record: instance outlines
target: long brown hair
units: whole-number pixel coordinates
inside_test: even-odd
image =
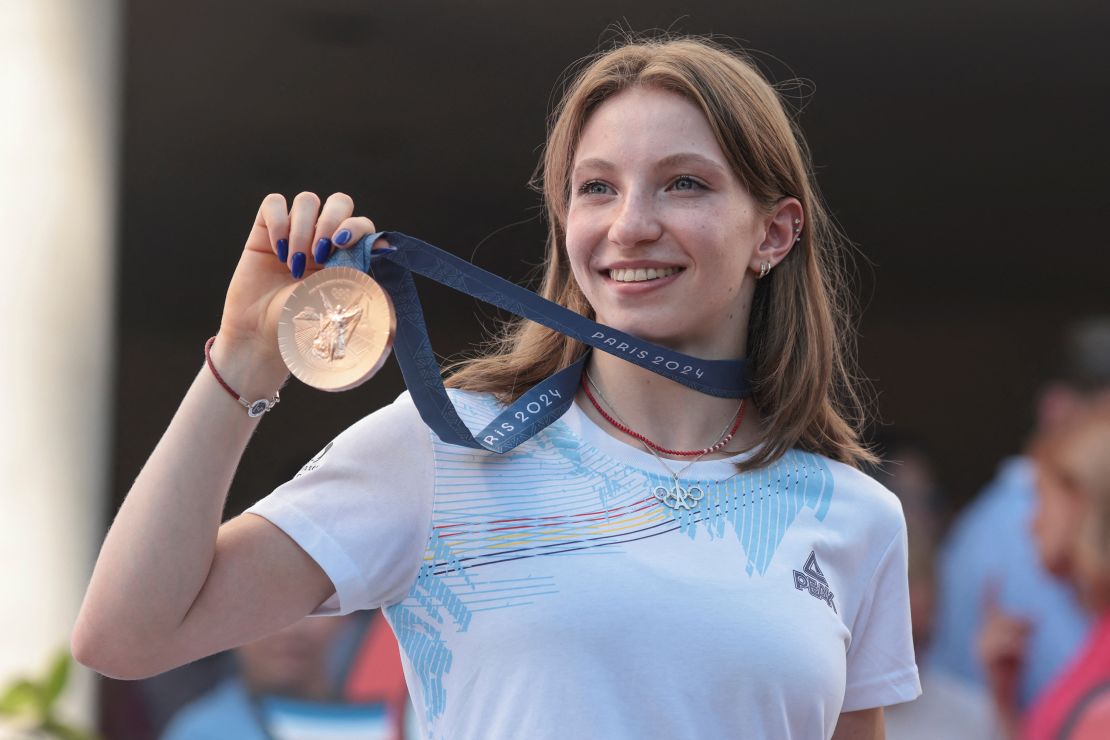
[[[742,466],[745,470],[770,464],[795,446],[856,466],[875,459],[858,437],[867,413],[852,361],[854,352],[843,256],[847,242],[823,206],[813,178],[809,152],[799,130],[785,111],[783,101],[748,57],[702,37],[627,39],[619,47],[583,60],[551,118],[544,155],[533,181],[545,201],[549,233],[540,295],[592,319],[595,313],[571,273],[565,242],[572,165],[580,135],[589,116],[608,98],[632,86],[653,86],[680,94],[703,112],[736,176],[767,213],[785,196],[799,199],[806,217],[802,238],[770,275],[757,283],[750,320],[748,353],[753,373],[753,402],[762,410],[765,426],[763,445]],[[506,325],[486,355],[453,364],[448,387],[492,393],[504,404],[513,401],[534,385],[579,358],[589,347],[538,324],[519,319]]]

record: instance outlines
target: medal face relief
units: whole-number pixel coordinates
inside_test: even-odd
[[[286,301],[278,327],[279,349],[290,372],[304,383],[322,390],[337,391],[350,389],[366,381],[380,369],[391,350],[395,331],[395,316],[392,302],[387,293],[366,274],[352,268],[336,267],[319,271],[299,284]]]

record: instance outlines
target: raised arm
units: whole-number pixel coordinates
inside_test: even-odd
[[[248,514],[220,525],[229,485],[250,436],[258,423],[221,387],[208,369],[203,367],[125,499],[105,539],[70,640],[76,660],[108,676],[130,679],[146,677],[274,632],[310,612],[334,591],[331,581],[301,548],[268,521]],[[276,326],[282,305],[298,279],[318,269],[312,248],[333,237],[348,247],[375,228],[367,218],[352,218],[353,204],[345,194],[332,195],[322,208],[315,194],[301,193],[288,209],[284,196],[270,195],[263,201],[230,286],[211,358],[226,382],[246,399],[271,398],[288,376],[277,349]]]

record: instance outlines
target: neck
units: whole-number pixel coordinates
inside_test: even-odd
[[[605,400],[610,404],[607,413],[618,418],[629,428],[665,448],[686,451],[699,450],[714,445],[732,425],[740,403],[739,399],[719,398],[701,393],[606,353],[594,351],[587,365],[587,373],[606,400],[596,399],[605,408]],[[710,459],[731,455],[751,447],[758,441],[759,417],[757,410],[747,403],[743,422],[733,438],[724,448],[703,458]],[[602,416],[580,390],[577,403],[594,422],[612,436],[638,448],[645,449],[643,443],[619,430]],[[687,457],[657,453],[664,457],[691,460]]]

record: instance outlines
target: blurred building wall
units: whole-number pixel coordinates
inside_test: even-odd
[[[0,687],[21,675],[40,676],[57,650],[68,650],[69,634],[101,535],[106,485],[114,285],[120,15],[117,0],[0,0],[0,222],[4,230],[0,303],[2,360],[0,364],[0,505],[0,562],[3,566],[0,618]],[[73,674],[59,713],[64,720],[92,727],[92,674],[81,668]]]

